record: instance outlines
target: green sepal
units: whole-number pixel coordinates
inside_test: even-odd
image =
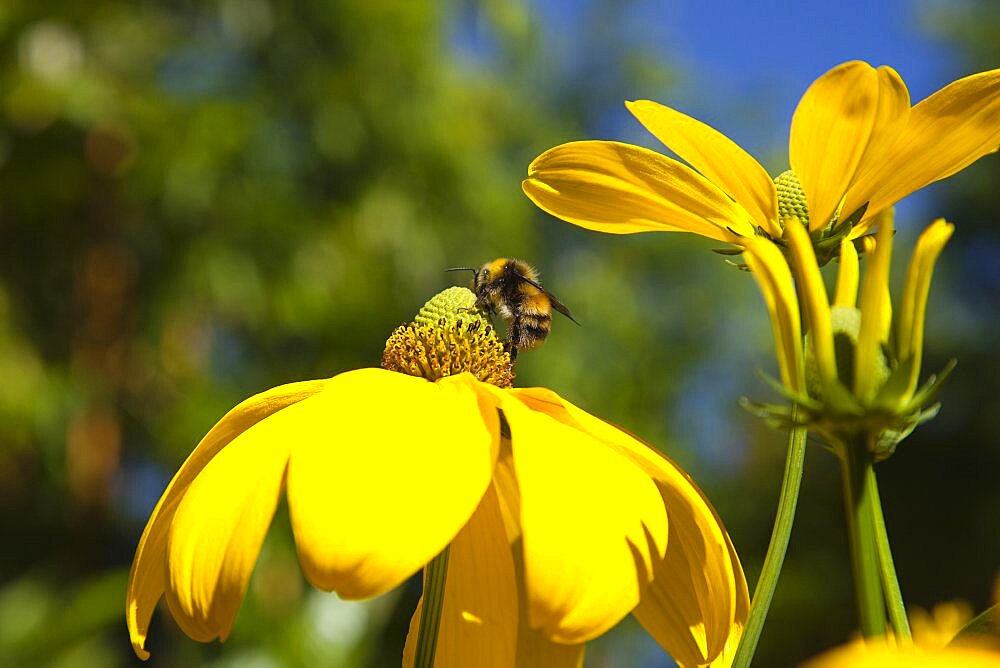
[[[932,374],[923,385],[916,392],[910,402],[911,405],[918,406],[925,404],[935,399],[942,386],[957,364],[957,360],[952,358],[938,374]]]
[[[712,252],[722,255],[730,256],[741,255],[745,250],[738,248],[713,248]]]
[[[728,259],[724,261],[729,265],[738,269],[741,271],[750,272],[749,266],[744,263],[738,263]]]
[[[806,395],[797,393],[793,391],[777,379],[758,369],[756,373],[759,379],[769,386],[777,393],[781,395],[790,401],[807,409],[815,411],[821,409],[823,405],[822,402],[816,400]]]
[[[964,640],[974,640],[978,637],[985,636],[989,636],[1000,641],[1000,604],[996,604],[979,614],[962,627],[953,639],[949,642],[949,646],[960,644]]]
[[[870,202],[865,202],[849,216],[843,221],[842,225],[847,225],[849,230],[859,223],[867,212]],[[839,230],[840,225],[836,226]]]

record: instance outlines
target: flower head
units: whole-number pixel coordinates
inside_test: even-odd
[[[532,162],[522,189],[540,208],[560,218],[589,229],[620,234],[648,231],[685,231],[742,246],[747,238],[761,235],[780,242],[786,222],[793,216],[808,227],[821,264],[835,256],[842,238],[856,239],[872,230],[878,215],[908,194],[959,171],[1000,146],[1000,69],[979,73],[951,83],[911,108],[906,85],[892,68],[852,60],[835,67],[815,81],[804,94],[792,118],[789,146],[790,171],[773,180],[754,158],[718,131],[669,107],[647,100],[626,103],[633,116],[691,167],[653,151],[633,145],[607,141],[576,141],[549,149]],[[801,208],[788,203],[800,196],[806,202]]]
[[[840,248],[840,269],[832,305],[828,297],[808,234],[801,225],[788,225],[787,234],[791,263],[774,245],[760,238],[749,240],[743,257],[760,285],[771,316],[784,392],[798,405],[794,418],[787,408],[750,404],[751,408],[777,422],[802,421],[825,436],[835,446],[860,434],[866,437],[868,448],[876,460],[890,456],[898,443],[920,423],[936,415],[938,405],[929,405],[954,362],[938,377],[933,376],[919,387],[926,305],[935,262],[954,228],[942,219],[935,220],[920,237],[909,266],[898,313],[893,314],[888,283],[894,230],[891,211],[882,214],[877,237],[857,303],[860,280],[858,256],[853,244],[843,239]],[[800,330],[803,319],[808,328],[804,344]],[[805,312],[800,318],[800,303]]]
[[[127,592],[127,622],[135,652],[143,659],[150,618],[161,596],[184,633],[201,642],[228,636],[280,496],[286,496],[300,563],[309,582],[350,600],[378,596],[405,581],[450,545],[447,579],[437,644],[438,663],[445,665],[579,665],[585,643],[632,612],[666,650],[687,666],[708,663],[732,652],[749,607],[745,578],[727,533],[700,490],[676,465],[630,434],[591,415],[545,388],[511,388],[510,360],[487,322],[474,311],[474,294],[455,287],[429,303],[415,322],[396,331],[387,345],[383,367],[344,372],[329,379],[296,383],[268,390],[237,405],[213,427],[180,468],[151,515],[136,552]]]

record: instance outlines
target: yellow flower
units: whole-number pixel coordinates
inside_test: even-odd
[[[973,635],[955,636],[972,617],[971,607],[960,601],[938,604],[930,613],[918,608],[911,611],[909,616],[913,632],[913,643],[902,643],[892,638],[865,641],[859,639],[824,653],[806,664],[806,668],[925,668],[1000,668],[1000,645],[993,636]]]
[[[213,427],[180,468],[151,515],[136,552],[127,592],[127,623],[135,652],[143,659],[150,618],[161,596],[184,633],[201,642],[228,636],[266,532],[282,494],[286,496],[300,563],[309,582],[349,600],[383,594],[405,581],[450,545],[444,604],[435,657],[438,665],[581,665],[585,644],[632,612],[666,650],[685,665],[701,665],[733,652],[750,604],[743,572],[724,527],[699,489],[678,466],[630,434],[583,411],[546,388],[510,388],[509,360],[494,333],[471,308],[476,297],[463,288],[452,288],[449,316],[427,304],[418,322],[398,329],[387,346],[383,369],[361,369],[268,390],[237,405]],[[423,378],[399,372],[419,368]]]
[[[789,146],[790,170],[773,181],[761,165],[738,145],[714,129],[669,107],[647,100],[626,103],[629,110],[654,135],[694,169],[646,148],[611,141],[579,141],[551,148],[532,162],[522,188],[529,198],[548,213],[588,229],[620,234],[648,231],[685,231],[742,246],[745,238],[761,234],[780,241],[785,221],[793,215],[808,227],[817,246],[826,239],[835,253],[838,239],[860,237],[872,228],[876,215],[910,193],[962,169],[1000,146],[1000,69],[976,74],[953,82],[911,108],[908,91],[895,70],[885,66],[876,69],[864,62],[852,61],[837,66],[816,80],[805,93],[793,115]],[[800,187],[808,206],[799,210],[789,204]],[[833,254],[819,257],[825,263]]]
[[[1000,653],[984,647],[925,647],[918,645],[899,646],[884,642],[866,642],[859,640],[830,651],[806,663],[804,668],[1000,668]]]
[[[791,263],[775,245],[761,238],[748,239],[743,257],[761,287],[771,318],[784,393],[794,400],[800,410],[796,418],[827,437],[833,446],[848,440],[856,434],[863,434],[876,461],[890,456],[898,443],[918,424],[934,416],[938,406],[928,406],[952,364],[938,377],[933,376],[919,388],[927,297],[936,260],[953,231],[953,226],[942,219],[935,220],[920,236],[908,269],[898,314],[893,315],[888,285],[894,229],[891,209],[881,213],[877,236],[860,293],[860,305],[856,305],[860,280],[858,256],[853,244],[845,239],[840,244],[840,269],[831,306],[808,234],[802,225],[790,225],[785,229]],[[789,411],[782,407],[753,405],[763,416],[779,421],[792,419]],[[801,321],[808,325],[808,336],[803,344]],[[800,318],[800,304],[806,313]]]

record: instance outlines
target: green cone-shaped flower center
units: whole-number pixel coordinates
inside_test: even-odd
[[[502,387],[511,387],[514,375],[510,357],[489,321],[475,309],[476,296],[469,290],[461,287],[452,287],[436,295],[421,308],[414,322],[398,327],[387,340],[381,365],[385,369],[432,380],[465,372],[472,373],[478,380]]]
[[[795,216],[808,230],[809,222],[809,215],[806,197],[798,177],[792,170],[787,170],[774,179],[777,192],[779,219],[783,227],[786,220]]]
[[[861,321],[861,313],[857,308],[834,306],[830,310],[838,377],[840,383],[850,390],[855,385],[855,357]],[[823,396],[823,390],[816,364],[815,355],[810,344],[806,350],[806,380],[810,395],[815,398],[830,399]],[[881,386],[887,379],[890,373],[888,362],[884,352],[880,352],[875,361],[876,386]]]

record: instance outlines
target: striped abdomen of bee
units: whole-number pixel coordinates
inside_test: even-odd
[[[521,300],[520,307],[514,310],[514,314],[509,320],[509,337],[512,350],[526,351],[538,347],[547,337],[551,329],[551,301],[545,292],[538,290],[528,283],[521,283]]]

